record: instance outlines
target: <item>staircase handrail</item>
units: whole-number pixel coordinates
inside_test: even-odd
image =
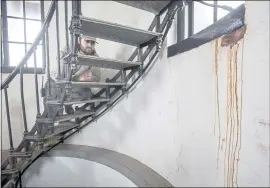
[[[20,62],[12,72],[8,76],[3,82],[1,85],[1,90],[2,90],[9,85],[19,71],[21,67],[25,65],[33,53],[44,36],[46,28],[50,26],[49,25],[51,21],[55,11],[56,5],[56,0],[52,0],[51,4],[49,9],[45,20],[40,31],[39,32],[30,48]]]

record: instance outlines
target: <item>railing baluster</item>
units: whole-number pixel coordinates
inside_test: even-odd
[[[56,0],[56,28],[57,44],[57,55],[58,71],[58,79],[61,75],[60,70],[60,43],[59,28],[59,11],[58,4],[58,0]]]
[[[22,110],[23,119],[24,129],[24,135],[27,135],[28,133],[27,123],[25,107],[24,94],[24,84],[23,75],[24,67],[23,65],[20,69],[20,87]],[[25,45],[24,43],[25,49],[25,55],[27,52],[27,48],[26,27],[26,22],[25,17],[26,19],[25,4],[25,0],[23,0],[23,10],[24,26],[24,39]],[[26,140],[25,143],[25,151],[27,152],[29,148],[28,146],[28,142]],[[27,63],[25,64],[26,68],[28,66]]]
[[[185,36],[185,12],[186,8],[184,7],[183,9],[179,9],[177,13],[177,20],[176,18],[177,26],[177,43],[179,43],[184,40]]]
[[[81,33],[80,26],[80,21],[78,17],[80,14],[81,16],[81,1],[79,0],[77,1],[72,1],[72,20],[70,34],[71,32],[71,50],[72,54],[76,54],[78,50],[78,42],[77,42],[79,37]],[[68,80],[71,80],[72,76],[72,69],[70,64],[68,64],[68,71],[67,69]]]
[[[66,46],[68,50],[69,47],[69,31],[68,16],[68,1],[65,0],[64,4],[65,8],[65,28],[66,42]]]
[[[213,22],[214,24],[217,20],[217,7],[215,7],[219,4],[218,3],[217,1],[214,1],[214,9],[213,18]]]
[[[188,37],[192,36],[194,33],[194,3],[193,1],[189,1],[188,4],[188,24],[189,22],[188,27]]]
[[[73,22],[72,27],[73,25],[72,32],[72,42],[73,44],[72,49],[73,54],[77,54],[76,53],[78,49],[78,43],[77,43],[80,32],[78,27],[79,25],[78,20],[79,22],[77,15],[78,17],[81,13],[81,1],[79,0],[77,1],[72,1],[72,10],[73,10],[72,14],[73,18]]]
[[[24,96],[23,79],[23,75],[24,67],[23,65],[20,69],[20,84],[21,96],[22,110],[23,120],[24,128],[24,132],[26,133],[28,132],[27,125],[26,115],[25,108]],[[23,15],[24,21],[23,19],[24,23],[24,39],[25,55],[27,51],[26,36],[26,15],[25,0],[23,0]],[[25,65],[27,68],[27,63]]]
[[[45,54],[46,56],[45,41],[45,34],[42,39],[42,59],[43,63],[42,61],[43,64],[42,65],[44,69],[46,66],[46,58]],[[40,1],[41,21],[42,22],[41,25],[44,24],[44,1]]]
[[[25,52],[26,55],[27,51],[27,42],[26,31],[27,33],[26,28],[26,11],[25,4],[25,0],[23,0],[23,15],[24,29],[24,40]],[[25,67],[28,67],[28,61],[25,65]]]
[[[8,98],[7,87],[5,87],[4,90],[5,99],[6,109],[7,118],[8,128],[9,136],[10,146],[10,150],[13,150],[14,149],[13,142],[12,134],[11,125],[10,117],[9,106]]]
[[[6,105],[6,110],[7,118],[8,128],[9,136],[10,148],[9,153],[11,154],[14,150],[13,142],[12,131],[11,126],[10,115],[9,108],[8,95],[7,90],[8,86],[4,88],[5,101]],[[15,168],[15,159],[13,157],[9,157],[9,161],[10,167],[11,169]]]
[[[156,16],[156,32],[159,32],[160,30],[161,23],[160,18],[160,16]]]
[[[138,62],[142,62],[142,57],[143,53],[142,48],[139,47],[137,50],[138,50],[137,56],[137,60]],[[143,70],[143,65],[144,64],[140,65],[139,70],[139,75],[141,75]]]
[[[40,115],[40,108],[39,99],[38,84],[37,70],[36,59],[36,50],[34,53],[34,66],[35,80],[35,86],[36,96],[37,110],[37,115]]]
[[[21,95],[22,111],[23,119],[24,127],[24,131],[27,132],[28,132],[27,125],[26,117],[25,106],[24,98],[24,94],[23,83],[24,85],[23,80],[23,71],[24,67],[21,67],[20,74],[20,85]]]
[[[48,96],[51,97],[51,91],[50,76],[50,61],[49,57],[50,59],[49,52],[49,35],[48,30],[48,26],[47,24],[45,33],[46,39],[46,55],[47,59],[46,57],[47,65],[46,63],[47,67],[47,73],[48,89]]]
[[[7,1],[1,1],[2,20],[2,26],[3,40],[2,38],[3,42],[3,50],[4,60],[1,64],[1,66],[8,66],[9,64],[9,51],[8,34],[8,29],[7,12]]]

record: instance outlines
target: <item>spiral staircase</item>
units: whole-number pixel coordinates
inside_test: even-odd
[[[110,109],[120,100],[127,95],[129,91],[136,83],[155,60],[172,24],[176,12],[187,4],[183,1],[118,1],[120,3],[147,11],[156,15],[147,31],[122,25],[86,17],[81,14],[81,1],[72,1],[72,18],[69,26],[70,36],[70,46],[67,38],[68,50],[68,54],[64,57],[66,64],[63,72],[60,71],[60,61],[58,61],[58,75],[55,83],[56,87],[56,98],[51,90],[52,86],[50,77],[50,73],[48,28],[54,14],[58,20],[58,1],[52,0],[50,7],[41,29],[33,44],[24,57],[15,69],[1,84],[1,88],[4,92],[10,146],[8,158],[1,163],[1,175],[2,179],[1,183],[3,187],[13,187],[22,186],[21,181],[21,176],[36,159],[80,130],[95,121]],[[41,95],[44,99],[44,111],[40,113],[39,95],[38,86],[37,73],[35,70],[35,84],[37,108],[37,114],[35,124],[29,132],[27,126],[23,87],[23,68],[29,58],[35,51],[41,40],[45,40],[46,52],[46,69],[48,88],[47,90],[42,89]],[[117,60],[98,57],[85,56],[78,54],[78,47],[75,42],[81,34],[107,40],[129,45],[136,47],[136,49],[127,61]],[[24,132],[23,139],[17,148],[13,147],[8,95],[8,87],[20,70],[20,83]],[[77,82],[71,81],[72,75],[77,65],[86,65],[119,70],[117,74],[111,79],[108,79],[104,82]],[[88,99],[72,99],[71,94],[73,88],[98,88],[98,92]],[[65,105],[71,105],[75,106],[75,111],[71,114],[64,114],[63,109]],[[58,44],[58,55],[60,50]],[[67,30],[65,35],[69,35]],[[82,105],[79,107],[75,105]]]

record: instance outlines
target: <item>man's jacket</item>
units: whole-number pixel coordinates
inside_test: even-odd
[[[99,67],[95,67],[83,65],[77,65],[77,67],[74,74],[73,75],[72,80],[75,81],[81,81],[96,82],[100,82],[101,74],[101,69]],[[97,53],[96,52],[93,56],[99,57]]]

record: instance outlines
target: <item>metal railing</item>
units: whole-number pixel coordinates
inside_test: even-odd
[[[35,85],[34,83],[36,98],[36,102],[37,115],[38,117],[41,113],[40,114],[39,93],[38,81],[37,70],[37,63],[36,50],[40,42],[43,41],[43,49],[42,47],[43,55],[43,63],[49,68],[49,59],[48,52],[49,54],[48,47],[46,52],[45,46],[49,46],[48,34],[48,30],[55,11],[59,12],[58,11],[58,2],[55,0],[53,0],[50,5],[48,12],[44,20],[44,1],[41,1],[41,14],[42,26],[33,43],[30,48],[26,51],[25,55],[13,71],[13,72],[9,74],[5,80],[1,84],[1,90],[4,90],[6,113],[8,130],[9,138],[9,148],[10,155],[11,153],[21,151],[24,147],[24,151],[27,152],[29,151],[30,143],[25,140],[22,141],[20,145],[16,148],[14,148],[12,133],[12,127],[11,122],[9,102],[8,95],[8,88],[11,83],[19,72],[20,76],[20,93],[22,113],[24,128],[24,136],[27,136],[29,134],[33,134],[36,130],[35,125],[29,133],[28,129],[25,106],[24,85],[24,79],[25,67],[30,57],[33,56],[34,62],[34,75]],[[2,163],[1,168],[2,170],[6,168],[9,163],[11,170],[15,168],[16,160],[14,157],[10,157]],[[7,35],[8,37],[7,31],[3,27],[3,36],[6,37],[3,42],[4,44],[7,40]],[[4,53],[4,61],[9,61],[9,53]],[[23,11],[25,17],[25,2],[23,2]],[[8,45],[5,45],[3,51],[8,51]],[[3,4],[6,8],[6,1],[3,1]],[[59,42],[59,35],[58,33],[58,38],[57,42]],[[57,27],[59,27],[57,22],[56,23]],[[48,54],[46,59],[45,54]],[[57,31],[59,32],[59,28]],[[24,28],[25,31],[25,25]]]

